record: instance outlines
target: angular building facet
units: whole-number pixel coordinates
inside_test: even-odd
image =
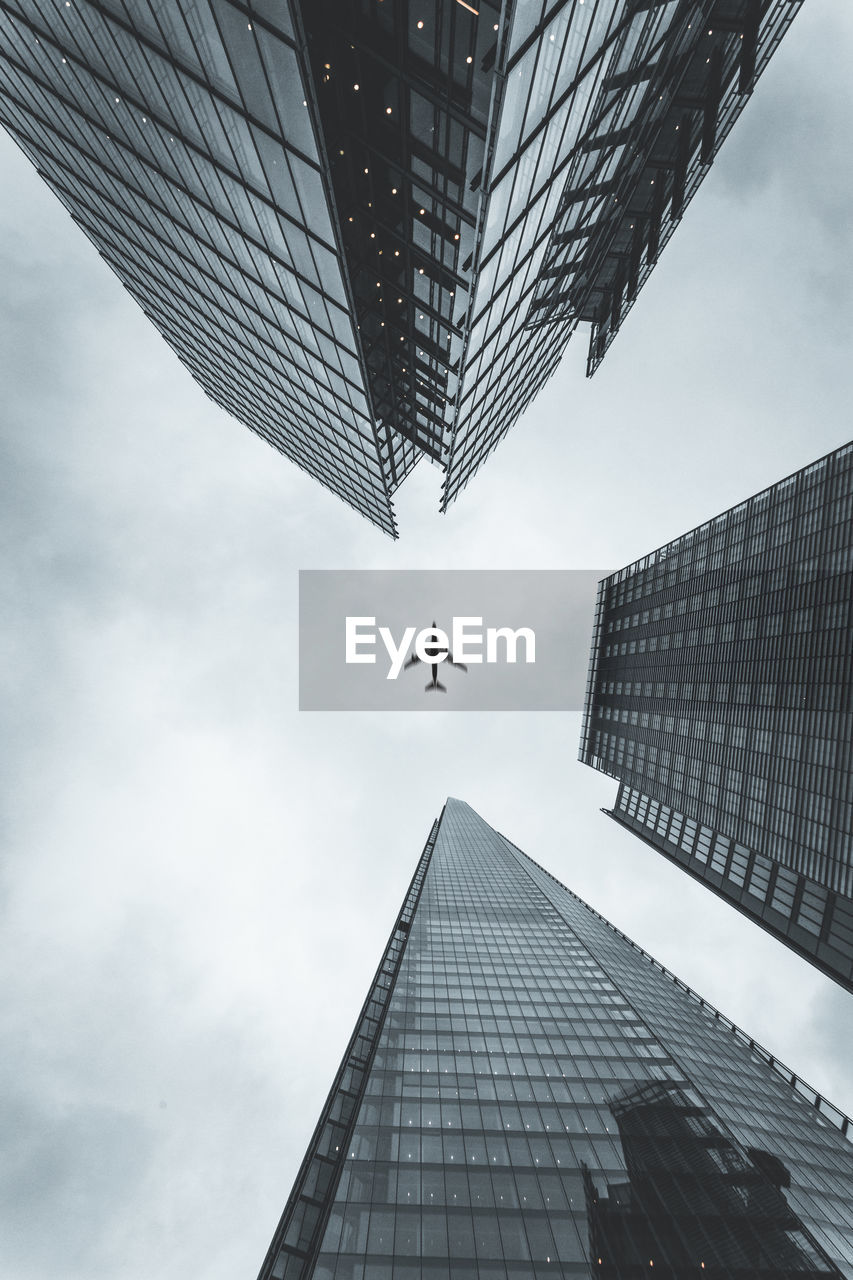
[[[847,445],[604,580],[599,586],[580,752],[580,760],[620,780],[612,817],[853,992],[853,543],[853,445]]]
[[[209,396],[389,534],[395,534],[391,495],[423,454],[446,471],[441,509],[455,498],[556,367],[576,325],[591,325],[589,372],[593,372],[802,0],[397,0],[99,0],[8,0],[0,33],[0,119]]]
[[[532,1277],[703,1277],[853,1277],[853,1157],[847,1120],[764,1050],[459,801],[449,800],[430,835],[259,1276],[264,1280],[528,1280]]]

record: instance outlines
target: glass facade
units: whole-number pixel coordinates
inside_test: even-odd
[[[853,1277],[853,1172],[847,1120],[462,803],[449,800],[425,848],[387,951],[261,1272],[262,1280],[312,1276],[324,1280],[529,1280],[530,1276],[671,1277]]]
[[[680,0],[649,4],[618,0],[530,0],[516,5],[503,50],[503,89],[495,135],[488,143],[489,156],[476,259],[442,508],[451,503],[555,369],[574,329],[583,321],[591,325],[588,373],[594,372],[725,137],[800,6],[787,0],[738,0],[728,5]]]
[[[437,0],[98,0],[8,0],[0,41],[0,119],[209,396],[393,537],[392,494],[422,455],[446,471],[441,509],[447,509],[556,367],[577,323],[592,325],[589,372],[593,371],[802,0]]]
[[[582,761],[620,780],[612,816],[853,991],[853,634],[850,617],[853,571],[853,445],[848,445],[604,580],[599,589],[580,753]]]
[[[177,4],[163,0],[105,0],[97,4],[48,0],[17,0],[6,6],[0,36],[0,119],[207,393],[216,401],[387,532],[395,531],[390,499],[393,477],[410,465],[403,444],[380,433],[375,420],[317,127],[312,82],[300,37],[298,7],[284,0],[246,5],[217,0]]]

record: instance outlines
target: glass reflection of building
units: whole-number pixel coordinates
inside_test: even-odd
[[[820,1254],[786,1199],[783,1188],[790,1186],[790,1175],[779,1157],[753,1149],[744,1152],[716,1125],[699,1097],[674,1082],[656,1081],[630,1090],[610,1102],[626,1166],[626,1180],[608,1184],[606,1196],[599,1193],[592,1173],[584,1171],[590,1229],[590,1252],[600,1280],[619,1280],[625,1276],[646,1274],[653,1263],[656,1275],[685,1276],[701,1273],[744,1277],[831,1276],[839,1274]]]
[[[611,816],[853,992],[853,630],[853,446],[849,444],[602,581],[599,590],[580,754],[584,762],[620,780]]]
[[[391,495],[424,454],[446,471],[442,505],[452,502],[555,368],[576,325],[591,325],[589,372],[597,366],[802,0],[523,0],[192,0],[99,0],[8,0],[0,41],[0,119],[210,397],[388,533],[395,533]]]
[[[449,800],[432,830],[260,1274],[262,1280],[528,1280],[534,1277],[779,1277],[853,1277],[853,1163],[846,1119],[458,800]]]

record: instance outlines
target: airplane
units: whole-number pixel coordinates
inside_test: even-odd
[[[444,659],[450,665],[467,673],[468,668],[465,664],[454,661],[453,656],[445,647],[438,643],[437,639],[424,646],[424,651],[429,657],[438,659],[440,655],[446,655]],[[434,691],[447,692],[446,687],[438,681],[438,661],[433,661],[431,665],[432,679],[425,687],[425,692]],[[414,651],[404,665],[404,670],[420,663],[421,660]],[[435,619],[432,624],[433,630],[437,626]]]

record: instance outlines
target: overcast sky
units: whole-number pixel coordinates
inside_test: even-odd
[[[614,799],[617,784],[577,764],[578,715],[298,713],[296,579],[299,568],[617,568],[850,439],[851,373],[853,10],[832,0],[810,0],[795,23],[594,380],[584,380],[585,335],[577,335],[559,372],[446,518],[438,515],[440,472],[421,465],[397,497],[401,540],[394,545],[208,401],[11,143],[0,139],[3,417],[2,709],[9,749],[0,787],[5,843],[0,899],[6,980],[0,994],[0,1091],[5,1155],[0,1168],[0,1273],[12,1280],[254,1278],[430,825],[448,793],[459,796],[849,1113],[853,1108],[851,998],[598,812]]]

